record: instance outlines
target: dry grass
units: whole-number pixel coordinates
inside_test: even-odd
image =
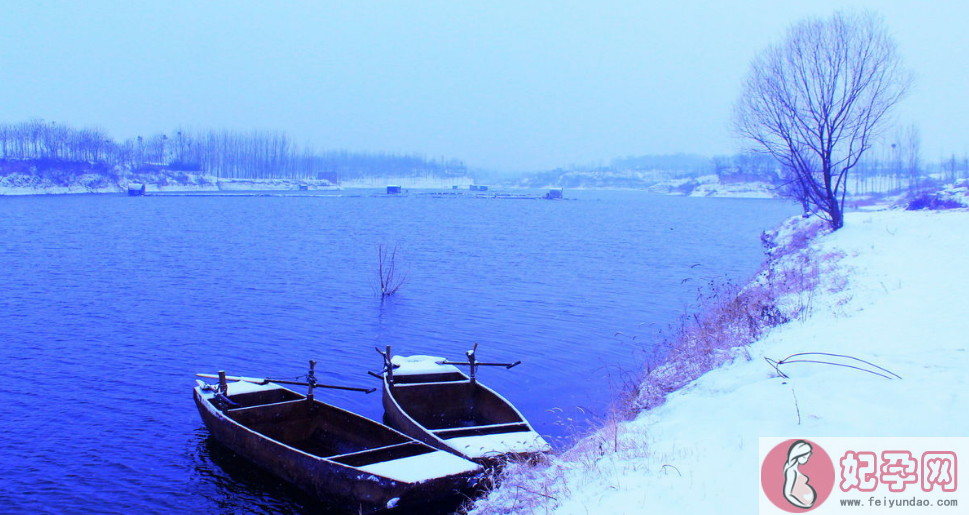
[[[488,475],[482,483],[483,492],[478,498],[469,500],[457,513],[465,514],[474,509],[479,514],[487,515],[510,514],[533,514],[550,513],[558,504],[558,497],[563,492],[568,493],[565,470],[561,465],[553,464],[549,459],[540,459],[524,460],[512,458],[499,467],[488,471]],[[492,496],[488,493],[500,488],[504,495]]]
[[[659,345],[666,349],[663,364],[647,371],[636,397],[632,402],[633,411],[653,408],[661,404],[669,393],[679,389],[705,373],[736,357],[737,349],[748,345],[762,336],[769,328],[789,320],[789,316],[780,310],[770,294],[769,288],[762,285],[756,285],[741,289],[730,283],[715,285],[701,314],[695,314],[683,319],[677,331]]]
[[[751,359],[745,347],[764,336],[772,327],[809,317],[814,306],[815,295],[822,286],[823,278],[831,277],[826,289],[830,292],[846,289],[846,280],[838,274],[831,274],[843,254],[833,253],[823,254],[810,246],[813,241],[828,230],[821,220],[794,218],[776,230],[762,236],[767,258],[762,270],[747,286],[739,287],[729,282],[711,282],[706,290],[700,293],[701,306],[697,313],[683,318],[679,329],[659,345],[666,350],[663,365],[647,371],[632,406],[635,411],[653,408],[663,403],[668,394],[681,388],[707,372],[739,357]]]

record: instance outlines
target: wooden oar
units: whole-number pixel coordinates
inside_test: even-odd
[[[500,366],[504,367],[508,369],[512,368],[522,363],[521,361],[517,361],[513,363],[495,363],[475,362],[474,365],[477,366]],[[469,362],[460,362],[442,361],[437,362],[437,364],[456,365],[460,365],[469,366],[472,364]]]
[[[226,380],[241,381],[263,385],[270,383],[303,386],[312,386],[315,388],[326,388],[371,393],[377,390],[374,388],[362,388],[321,384],[295,381],[273,379],[271,378],[257,378],[238,376],[226,376]],[[196,376],[211,379],[218,379],[220,375],[214,374],[206,374],[200,373]]]
[[[472,349],[466,352],[468,358],[468,362],[454,362],[445,360],[436,363],[439,364],[458,365],[469,366],[470,368],[469,379],[472,384],[476,384],[476,371],[478,366],[502,366],[508,369],[510,369],[520,364],[521,360],[513,363],[486,363],[478,362],[476,358],[476,350],[478,346],[478,342],[475,342]]]
[[[460,365],[469,366],[473,369],[478,366],[502,366],[508,369],[510,369],[522,363],[519,361],[512,363],[496,363],[478,362],[476,359],[476,350],[478,346],[478,342],[475,342],[472,350],[468,351],[467,350],[468,362],[454,362],[446,360],[438,362],[436,364]]]

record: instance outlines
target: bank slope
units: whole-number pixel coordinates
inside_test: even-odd
[[[759,483],[758,440],[760,436],[965,436],[969,433],[969,393],[967,389],[969,317],[966,312],[969,289],[969,210],[940,212],[887,211],[850,213],[844,229],[813,241],[814,257],[833,261],[817,289],[795,300],[803,304],[804,317],[770,329],[769,334],[743,349],[734,349],[728,362],[667,396],[664,404],[639,414],[633,421],[610,424],[543,468],[513,467],[503,486],[478,503],[472,513],[636,514],[647,513],[756,513]],[[848,355],[874,363],[903,377],[896,381],[849,368],[818,364],[787,364],[782,369],[790,378],[780,377],[764,358],[778,360],[799,352],[821,352]]]

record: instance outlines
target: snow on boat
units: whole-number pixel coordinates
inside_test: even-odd
[[[385,418],[396,428],[420,441],[484,465],[493,465],[512,457],[527,458],[551,451],[549,444],[535,431],[519,410],[503,397],[491,389],[476,381],[475,372],[477,366],[497,365],[509,368],[518,364],[477,363],[474,357],[474,350],[468,352],[469,362],[460,364],[472,366],[470,377],[443,358],[430,356],[390,357],[389,346],[385,355],[385,367],[382,375]]]
[[[422,443],[382,424],[314,399],[312,390],[305,396],[267,380],[244,378],[229,378],[245,380],[231,381],[220,379],[220,385],[208,385],[200,381],[194,392],[194,398],[202,419],[217,441],[239,455],[297,486],[330,505],[354,513],[370,513],[435,501],[469,490],[477,480],[482,469],[479,465]],[[311,372],[312,386],[317,386]]]

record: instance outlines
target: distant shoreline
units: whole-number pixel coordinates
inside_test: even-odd
[[[87,174],[73,178],[69,184],[57,184],[50,180],[31,175],[12,174],[0,177],[0,196],[64,195],[126,193],[129,185],[137,187],[145,183],[147,193],[237,192],[248,191],[330,191],[352,189],[377,189],[396,184],[404,189],[434,189],[467,191],[476,181],[469,177],[371,177],[342,181],[338,185],[322,179],[265,179],[221,178],[198,174],[182,174],[178,180],[166,175],[137,177],[123,181],[97,174]],[[603,190],[638,191],[664,195],[725,198],[750,198],[773,199],[779,198],[766,183],[721,184],[714,177],[701,177],[692,188],[681,188],[678,181],[633,187],[603,185],[595,186],[584,185],[565,189],[586,191]],[[558,187],[552,186],[540,188],[498,184],[487,191],[549,189]]]
[[[67,184],[60,184],[34,175],[12,174],[0,178],[0,196],[68,195],[83,194],[114,194],[127,192],[129,186],[139,187],[144,184],[148,193],[236,192],[249,191],[329,191],[360,188],[382,188],[390,184],[400,185],[405,188],[424,189],[450,189],[455,185],[466,187],[474,181],[468,177],[452,178],[418,177],[410,178],[378,177],[348,181],[336,184],[320,179],[268,179],[218,178],[213,176],[188,174],[178,181],[166,176],[149,178],[155,180],[137,180],[146,178],[138,177],[122,182],[97,174],[87,174],[74,178]]]

